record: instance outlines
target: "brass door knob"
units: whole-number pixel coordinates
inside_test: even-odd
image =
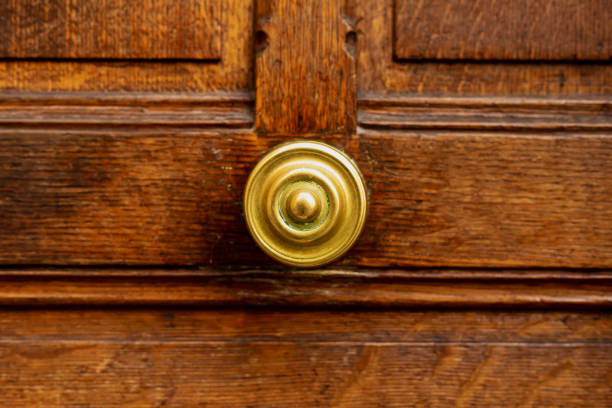
[[[323,265],[339,258],[355,243],[364,225],[367,211],[367,197],[364,179],[356,164],[342,151],[325,143],[310,141],[296,141],[279,145],[262,158],[250,174],[244,194],[244,209],[246,221],[251,234],[256,242],[268,255],[281,262],[292,266],[311,267]]]

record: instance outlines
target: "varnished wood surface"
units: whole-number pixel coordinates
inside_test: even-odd
[[[203,2],[193,0],[165,1],[141,1],[136,4],[123,0],[107,0],[103,2],[92,0],[21,0],[0,2],[0,58],[99,59],[219,59],[221,55],[221,42],[219,21],[223,3],[216,0]]]
[[[612,147],[609,128],[612,66],[605,60],[607,27],[592,25],[583,38],[575,38],[581,26],[564,29],[561,23],[515,28],[505,36],[460,42],[461,52],[437,43],[421,52],[425,61],[401,60],[406,38],[393,23],[424,14],[418,10],[400,11],[409,0],[256,1],[197,2],[213,19],[200,19],[199,38],[188,35],[194,24],[172,24],[174,17],[192,18],[189,0],[171,3],[177,10],[130,9],[123,0],[95,3],[113,15],[100,25],[87,6],[54,16],[49,5],[94,5],[86,0],[13,0],[3,7],[38,3],[45,7],[25,11],[17,31],[1,26],[7,37],[0,72],[0,405],[38,407],[375,407],[612,407],[611,384]],[[289,270],[273,263],[250,240],[242,218],[242,192],[247,175],[260,157],[276,143],[303,137],[326,141],[346,150],[360,164],[368,183],[372,211],[360,242],[338,264],[311,271]],[[464,26],[485,33],[495,2],[450,0],[481,19],[472,24],[450,25],[455,39],[465,35]],[[525,9],[501,9],[495,29],[502,29]],[[520,21],[554,17],[562,8],[552,4]],[[588,19],[580,13],[560,16],[583,22]],[[500,57],[541,61],[489,61]],[[97,26],[105,29],[94,40],[89,35]],[[169,13],[165,21],[141,20]],[[462,19],[454,11],[442,20]],[[209,45],[190,48],[198,38]],[[603,36],[594,55],[593,40]]]
[[[82,57],[89,46],[89,57],[81,60],[0,58],[0,89],[27,92],[163,92],[188,93],[251,90],[253,86],[252,36],[253,28],[253,2],[249,0],[197,1],[193,0],[129,2],[125,0],[108,0],[104,2],[91,0],[14,0],[2,2],[2,6],[23,10],[23,38],[18,37],[14,40],[28,45],[11,51],[25,57],[34,50],[47,47],[46,55]],[[39,19],[50,20],[59,24],[64,21],[67,32],[45,34],[44,30],[52,27]],[[198,37],[204,46],[192,49],[196,58],[215,58],[203,60],[177,60],[180,51],[181,58],[185,58]],[[94,17],[102,18],[103,14],[94,13],[91,20],[84,15],[102,7],[106,5],[108,19],[97,25]],[[107,58],[140,58],[135,60],[105,59],[95,52],[98,46],[107,52]],[[10,30],[11,25],[0,24],[6,35],[19,36],[19,30]],[[28,3],[48,5],[49,13],[45,14],[45,6],[39,9],[23,7]],[[3,42],[0,47],[18,47],[12,40]],[[198,11],[214,18],[198,18],[194,13]],[[117,38],[126,40],[116,46],[109,41]],[[153,33],[164,34],[160,39],[153,38]],[[85,48],[76,47],[77,41],[82,41]],[[78,4],[90,5],[82,10],[78,8]],[[128,38],[129,27],[136,33]],[[65,10],[58,5],[71,5]],[[77,21],[84,29],[77,30]],[[174,58],[168,61],[155,58]],[[0,12],[0,19],[8,17]],[[59,10],[56,16],[50,10]],[[155,8],[167,5],[167,9]],[[197,20],[197,24],[189,24],[193,20]],[[210,39],[209,52],[206,45]],[[119,9],[110,5],[123,6]],[[215,35],[209,36],[212,29]]]
[[[407,307],[482,308],[489,307],[510,309],[519,307],[542,308],[612,309],[612,273],[608,271],[573,271],[501,270],[497,271],[473,270],[340,270],[286,271],[187,269],[169,269],[55,268],[35,268],[21,269],[11,268],[0,270],[0,305],[10,306],[99,305],[144,306],[165,305],[232,306],[318,307],[335,308],[358,307]]]
[[[452,60],[395,60],[393,54],[394,0],[356,0],[355,4],[358,38],[358,86],[359,94],[366,97],[388,94],[455,97],[478,96],[522,96],[543,97],[608,96],[612,94],[612,65],[605,61],[583,61],[577,64],[569,61],[523,61],[501,60],[496,61]],[[504,21],[503,17],[504,10],[519,13],[526,12],[521,7],[527,0],[516,2],[464,1],[465,9],[474,15],[482,15],[479,21],[484,22],[489,10],[499,10],[500,18],[495,24],[495,28],[503,27]],[[562,36],[573,29],[558,22],[547,24],[541,22],[531,26],[536,32],[543,32],[546,36],[561,40]],[[575,2],[565,0],[561,2],[547,2],[547,7],[534,13],[525,22],[536,19],[551,17],[547,12],[556,9],[565,10],[562,5],[567,3],[594,4],[590,1]],[[461,2],[453,0],[448,2],[419,2],[424,6],[397,16],[401,19],[409,19],[427,12],[434,4],[442,4],[444,8]],[[589,25],[584,38],[572,40],[567,45],[585,41],[591,43],[591,35],[605,32],[606,44],[610,44],[609,23],[603,27]],[[523,30],[522,21],[504,36],[504,44],[518,41],[516,32]],[[461,33],[465,30],[476,29],[475,25],[462,20],[449,28]],[[475,47],[485,42],[502,46],[484,31],[478,43],[472,42],[465,44]],[[427,40],[427,44],[447,37],[431,35]],[[601,6],[605,10],[595,17],[597,21],[609,12],[609,7]],[[447,22],[457,17],[458,13],[448,13],[445,18]],[[493,4],[499,4],[500,8],[491,8]],[[458,44],[448,41],[450,47]],[[576,19],[584,20],[579,14]]]
[[[525,60],[608,61],[612,56],[612,31],[609,24],[612,19],[608,0],[564,0],[551,2],[547,0],[521,0],[509,2],[502,0],[396,0],[394,14],[394,57],[399,59],[462,60],[497,60],[504,61]]]
[[[344,0],[313,1],[263,0],[257,2],[256,65],[256,127],[259,132],[286,132],[290,133],[309,132],[352,132],[355,127],[355,60],[356,34],[351,10]]]
[[[328,406],[372,407],[439,406],[609,407],[610,403],[610,318],[607,314],[452,312],[368,312],[196,311],[172,309],[141,311],[109,310],[6,311],[0,312],[0,386],[4,403],[19,406],[45,407],[91,405],[102,407],[195,406],[309,407]]]
[[[357,162],[364,173],[370,193],[370,211],[362,238],[339,264],[370,267],[413,266],[525,267],[558,267],[609,268],[612,261],[612,178],[612,143],[607,134],[594,132],[528,133],[421,131],[363,131],[356,136],[329,135],[315,138],[343,147]],[[0,260],[5,264],[234,265],[272,265],[251,241],[242,218],[242,190],[249,172],[264,152],[288,136],[260,137],[247,130],[86,129],[82,130],[4,128],[0,133],[0,243]]]

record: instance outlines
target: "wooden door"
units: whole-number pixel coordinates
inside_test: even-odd
[[[603,0],[521,1],[409,0],[145,0],[11,0],[0,3],[0,389],[4,406],[32,407],[612,407],[612,99],[612,30],[609,5]],[[343,258],[328,266],[304,270],[285,267],[268,258],[251,240],[243,219],[242,194],[250,170],[264,153],[282,141],[305,138],[323,141],[345,150],[361,168],[369,190],[369,214],[361,238]]]

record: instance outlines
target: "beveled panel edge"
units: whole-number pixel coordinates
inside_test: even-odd
[[[41,268],[3,268],[0,272],[0,305],[9,306],[97,305],[102,306],[237,306],[340,307],[449,307],[474,308],[489,307],[512,308],[612,308],[612,270],[600,270],[573,272],[561,270],[427,270],[312,270],[308,271],[240,270],[140,268],[136,269],[94,268]]]
[[[569,63],[565,61],[506,61],[442,60],[396,61],[393,57],[393,0],[356,0],[357,30],[359,34],[358,73],[358,89],[363,92],[377,92],[382,93],[403,92],[422,95],[437,95],[442,94],[458,96],[472,95],[549,96],[570,97],[584,95],[604,95],[610,94],[609,78],[610,64],[594,63],[587,61]]]

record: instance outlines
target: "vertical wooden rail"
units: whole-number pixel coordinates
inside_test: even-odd
[[[256,15],[256,111],[255,126],[259,132],[295,134],[306,133],[349,133],[354,131],[356,126],[356,85],[354,21],[345,0],[319,1],[310,0],[258,0]]]

